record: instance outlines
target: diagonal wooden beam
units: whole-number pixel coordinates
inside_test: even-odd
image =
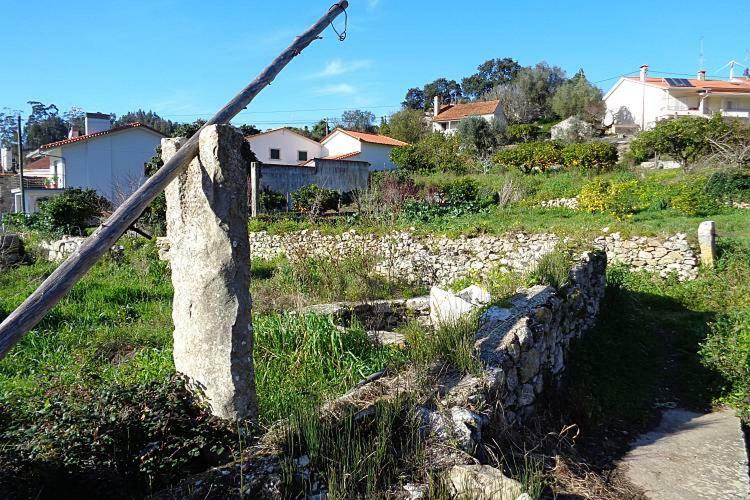
[[[197,155],[199,130],[182,146],[174,157],[167,162],[136,191],[87,239],[77,252],[71,255],[14,311],[0,325],[0,360],[30,330],[39,322],[50,309],[56,305],[79,280],[102,256],[137,219],[149,204],[165,189],[168,184],[182,172]],[[288,63],[314,41],[348,6],[348,0],[341,0],[335,4],[314,25],[301,35],[247,86],[203,126],[227,123],[248,105],[262,89],[268,86]]]

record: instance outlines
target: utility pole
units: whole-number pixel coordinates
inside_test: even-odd
[[[18,161],[20,176],[20,189],[21,199],[22,213],[26,214],[26,205],[25,190],[24,181],[23,160],[22,137],[21,118],[20,113],[17,118],[17,138],[18,142],[17,147]]]

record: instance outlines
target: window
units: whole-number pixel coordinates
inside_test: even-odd
[[[270,159],[273,160],[280,160],[281,155],[280,154],[280,149],[276,148],[271,148],[270,151]]]
[[[307,161],[308,159],[308,152],[306,151],[298,151],[298,161],[302,162],[303,161]]]

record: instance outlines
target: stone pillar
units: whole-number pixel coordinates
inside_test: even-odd
[[[173,285],[174,359],[176,370],[187,377],[190,387],[207,401],[216,417],[234,420],[254,417],[257,411],[252,353],[253,341],[251,315],[249,255],[247,185],[247,167],[240,153],[243,136],[230,125],[215,125],[201,131],[199,155],[180,176],[167,187],[167,233]],[[163,139],[162,143],[163,159],[171,159],[185,139]]]
[[[250,179],[250,190],[251,210],[250,208],[251,217],[256,218],[258,214],[259,200],[258,198],[259,194],[258,185],[259,187],[259,166],[257,162],[251,162]]]
[[[705,221],[700,224],[698,231],[698,238],[700,249],[701,264],[707,267],[713,267],[716,256],[716,225],[714,221]]]

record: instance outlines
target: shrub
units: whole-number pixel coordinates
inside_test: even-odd
[[[672,207],[679,212],[685,215],[694,216],[702,216],[716,211],[720,206],[716,199],[707,189],[708,181],[706,177],[701,176],[688,179],[677,188],[677,193],[672,200]]]
[[[33,217],[33,224],[35,228],[44,231],[54,233],[82,234],[86,227],[94,223],[94,219],[101,216],[104,211],[111,208],[111,204],[93,189],[86,189],[72,188],[64,191],[61,195],[42,202],[37,213]]]
[[[616,164],[618,160],[618,153],[617,149],[614,145],[604,142],[590,142],[588,143],[575,143],[567,145],[562,151],[562,159],[563,163],[566,168],[575,168],[585,171],[598,173],[612,169]]]
[[[729,201],[750,201],[750,171],[741,169],[733,169],[714,173],[709,178],[706,187],[706,193],[714,198]]]
[[[528,142],[537,139],[539,135],[539,129],[536,125],[530,124],[512,124],[507,126],[504,135],[506,139],[509,143],[513,143]]]
[[[445,197],[445,201],[448,205],[457,206],[465,204],[477,203],[479,196],[479,188],[476,182],[469,178],[463,178],[452,182],[444,186],[443,190]]]
[[[274,191],[266,187],[258,195],[259,208],[266,212],[281,210],[285,208],[287,204],[286,198],[284,194],[279,192]]]
[[[643,209],[643,204],[639,182],[635,179],[620,181],[612,181],[595,178],[585,184],[579,195],[579,208],[591,212],[610,213],[619,219]]]
[[[506,167],[516,168],[525,173],[536,172],[542,172],[554,167],[562,164],[562,149],[560,143],[545,141],[538,141],[519,144],[511,148],[504,149],[497,152],[493,155],[493,159],[494,163]]]
[[[315,215],[330,210],[336,210],[338,207],[339,197],[339,193],[330,189],[318,187],[317,185],[312,184],[303,187],[291,194],[295,209]]]
[[[407,146],[394,148],[391,153],[391,159],[402,171],[427,173],[434,172],[449,172],[459,174],[465,174],[472,159],[461,148],[460,138],[456,135],[447,135],[437,132],[428,135],[417,143]]]

